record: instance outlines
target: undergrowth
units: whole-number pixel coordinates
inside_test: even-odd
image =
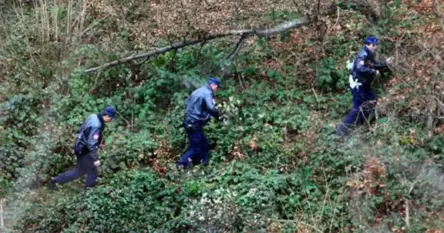
[[[321,41],[313,28],[305,27],[270,38],[259,38],[248,42],[222,81],[224,87],[216,96],[217,105],[229,117],[223,122],[212,122],[205,128],[212,148],[209,167],[198,167],[178,174],[173,165],[187,145],[181,126],[184,102],[188,95],[211,75],[222,75],[222,69],[227,67],[224,59],[230,51],[230,41],[213,42],[168,53],[149,60],[141,65],[122,65],[92,74],[84,73],[85,69],[126,55],[140,47],[150,47],[141,43],[134,25],[148,17],[148,13],[138,8],[138,1],[125,1],[117,6],[110,3],[108,9],[101,4],[68,1],[43,1],[2,9],[0,29],[0,101],[0,141],[0,197],[6,198],[5,215],[7,230],[13,232],[333,232],[434,232],[443,228],[443,129],[440,117],[444,90],[439,44],[434,43],[439,37],[439,17],[434,16],[435,6],[389,1],[378,24],[372,24],[365,17],[351,10],[341,10],[338,15],[321,18],[329,28]],[[346,64],[358,50],[363,36],[373,33],[381,37],[380,57],[396,55],[396,63],[391,72],[385,74],[374,84],[380,100],[375,119],[344,139],[334,135],[335,127],[349,110],[351,97],[347,90],[348,74]],[[95,189],[84,193],[80,182],[61,186],[51,194],[46,187],[49,178],[71,167],[74,162],[71,152],[74,132],[88,114],[98,112],[110,104],[117,106],[119,117],[105,130],[105,149],[101,152],[100,183]],[[273,11],[262,18],[268,23],[299,15],[299,12]],[[167,44],[170,38],[159,38],[158,44]],[[115,13],[103,16],[106,9]]]

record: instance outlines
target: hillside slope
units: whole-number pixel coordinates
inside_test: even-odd
[[[211,1],[80,1],[60,0],[55,1],[18,2],[14,5],[5,5],[1,10],[0,23],[0,142],[0,197],[5,198],[3,215],[6,232],[357,232],[440,232],[444,230],[443,179],[444,133],[443,18],[443,5],[437,1],[364,1],[327,1],[307,3],[303,1]],[[382,58],[394,55],[396,64],[373,83],[378,97],[377,118],[355,131],[350,137],[340,138],[334,135],[336,125],[342,121],[351,104],[346,63],[356,55],[366,35],[377,35],[383,40],[377,55]],[[205,129],[212,148],[210,165],[204,168],[197,166],[186,172],[177,173],[174,164],[187,145],[181,125],[184,99],[211,75],[221,76],[224,88],[216,95],[217,104],[228,116],[224,123],[211,122]],[[46,187],[49,178],[71,167],[75,163],[71,154],[74,132],[88,114],[97,112],[110,103],[118,107],[119,119],[107,127],[105,148],[100,155],[102,162],[100,183],[94,190],[82,192],[82,181],[60,186],[52,194]],[[311,23],[270,37],[248,37],[235,60],[226,60],[240,38],[227,37],[169,52],[136,64],[130,63],[91,73],[84,70],[124,57],[182,41],[235,29],[266,28],[309,15]]]

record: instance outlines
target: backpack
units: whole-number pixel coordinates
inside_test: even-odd
[[[81,140],[82,139],[77,137],[75,141],[74,148],[74,154],[77,156],[79,156],[83,154],[87,151],[87,148],[85,144],[82,140]]]
[[[86,122],[79,128],[79,129],[77,132],[73,150],[75,155],[79,156],[87,152],[87,147],[83,139],[84,139]]]

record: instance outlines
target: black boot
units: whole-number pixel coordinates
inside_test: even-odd
[[[49,190],[53,191],[55,189],[56,185],[56,180],[55,182],[54,178],[51,178],[51,180],[49,186],[48,185]]]

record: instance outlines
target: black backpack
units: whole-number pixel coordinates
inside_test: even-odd
[[[88,131],[85,129],[86,123],[86,122],[82,124],[82,125],[78,130],[77,132],[75,141],[74,146],[74,154],[78,156],[79,156],[87,152],[87,147],[84,140],[85,135],[85,131]]]

